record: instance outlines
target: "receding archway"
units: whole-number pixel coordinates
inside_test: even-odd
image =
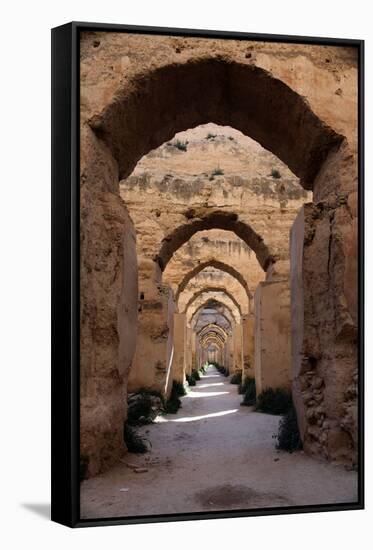
[[[201,295],[204,294],[221,293],[226,295],[236,307],[239,314],[242,316],[241,307],[232,294],[223,287],[206,287],[197,291],[190,299],[186,305],[183,312],[187,312],[192,303]]]
[[[186,312],[190,314],[190,319],[189,321],[191,328],[195,328],[198,324],[200,315],[204,314],[204,310],[206,310],[206,313],[212,311],[211,315],[220,316],[225,319],[230,326],[235,322],[233,314],[230,308],[225,304],[218,300],[211,300],[210,298],[200,305],[198,305],[194,311],[190,313]],[[193,305],[190,309],[193,310]],[[213,305],[210,304],[213,302]]]
[[[246,243],[255,253],[260,264],[264,271],[268,269],[270,265],[277,260],[276,256],[271,253],[261,236],[256,233],[250,226],[239,220],[237,214],[220,210],[211,211],[202,208],[200,209],[191,209],[185,213],[186,217],[190,221],[178,227],[170,234],[163,239],[158,255],[154,259],[158,264],[162,272],[175,251],[192,237],[197,232],[210,229],[220,229],[232,231]]]
[[[175,296],[175,301],[177,301],[180,294],[186,287],[190,280],[207,267],[213,267],[220,270],[225,272],[231,275],[238,280],[238,281],[244,288],[246,292],[249,299],[252,299],[252,295],[248,287],[247,281],[244,278],[237,270],[226,263],[213,259],[211,259],[204,262],[199,263],[196,267],[187,273],[184,278],[179,285],[177,292]]]
[[[211,304],[214,309],[220,312],[221,307],[231,323],[238,323],[241,317],[240,311],[228,295],[224,292],[219,291],[219,293],[207,291],[203,293],[199,296],[191,303],[186,311],[187,318],[189,318],[191,323],[199,309],[203,307],[207,307]]]

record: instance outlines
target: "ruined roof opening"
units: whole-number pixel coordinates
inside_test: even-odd
[[[177,197],[190,198],[197,190],[212,186],[220,189],[223,196],[227,199],[232,188],[247,187],[258,196],[277,198],[305,199],[312,200],[312,193],[307,193],[300,184],[299,179],[281,160],[254,140],[231,126],[220,126],[214,123],[208,123],[178,133],[170,140],[149,152],[140,159],[129,176],[120,182],[121,188],[132,187],[139,182],[142,187],[152,185]]]
[[[166,65],[149,70],[139,78],[135,76],[130,86],[119,87],[114,98],[100,114],[90,118],[91,127],[110,149],[119,166],[120,180],[128,177],[141,157],[168,141],[178,132],[210,122],[235,128],[256,141],[279,158],[299,177],[304,189],[312,189],[313,181],[330,150],[340,144],[343,138],[326,125],[318,118],[304,99],[282,81],[272,76],[270,72],[250,64],[242,63],[221,57],[211,57]]]

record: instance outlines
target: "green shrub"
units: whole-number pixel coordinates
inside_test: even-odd
[[[233,374],[230,381],[231,384],[236,384],[240,385],[242,380],[242,372],[237,372]]]
[[[164,402],[164,396],[159,391],[150,389],[142,388],[136,392],[136,393],[144,395],[148,395],[152,397],[155,397],[159,399],[163,402]]]
[[[196,381],[193,376],[187,374],[186,377],[187,381],[189,386],[194,386],[196,385]]]
[[[173,384],[174,389],[176,394],[179,396],[183,396],[187,395],[186,389],[182,383],[174,381]]]
[[[281,178],[281,174],[280,174],[279,170],[275,169],[272,169],[271,172],[271,176],[276,179],[280,179]]]
[[[224,171],[219,167],[217,168],[216,168],[212,171],[211,176],[214,177],[220,175],[224,175]]]
[[[129,452],[134,453],[138,453],[140,454],[148,452],[148,447],[146,444],[144,439],[139,436],[134,428],[126,423],[124,425],[124,430],[123,434],[125,443]]]
[[[166,402],[165,409],[165,413],[168,414],[176,414],[181,406],[181,402],[179,397],[174,395],[175,396],[170,396],[170,399]]]
[[[177,141],[173,142],[173,146],[179,150],[184,151],[184,152],[188,150],[187,149],[188,141],[184,141],[176,140]]]
[[[229,369],[227,369],[223,366],[216,364],[214,364],[215,368],[222,374],[227,377],[229,376]]]
[[[156,391],[142,389],[128,397],[128,403],[127,424],[134,426],[152,423],[155,418],[164,405],[164,400],[162,395]]]
[[[225,375],[226,371],[225,367],[222,366],[216,363],[214,363],[215,368],[222,374]]]
[[[141,395],[138,401],[133,404],[129,403],[127,420],[128,424],[132,426],[150,423],[151,421],[149,418],[151,414],[152,410],[151,399],[149,395]]]
[[[255,379],[253,378],[247,378],[245,381],[244,385],[242,386],[244,398],[240,405],[247,406],[252,406],[256,404],[256,388]]]
[[[276,449],[284,450],[291,453],[296,450],[300,450],[302,447],[302,443],[299,432],[297,418],[295,409],[292,403],[288,410],[281,420],[280,420],[278,433],[275,437],[277,440]]]
[[[211,140],[210,139],[212,140],[216,138],[217,136],[217,134],[209,133],[208,133],[206,137],[207,140]]]
[[[262,393],[258,395],[257,401],[256,410],[267,413],[277,415],[286,414],[290,407],[292,403],[291,394],[287,390],[280,388],[272,389],[274,388],[266,388]]]
[[[242,383],[242,380],[238,387],[238,394],[242,395],[245,394],[246,391],[252,379],[246,377]]]
[[[166,403],[164,408],[164,412],[167,414],[173,414],[177,413],[177,412],[181,406],[181,401],[179,395],[179,391],[180,391],[179,387],[179,383],[178,383],[174,381],[173,384],[170,396]]]
[[[201,379],[198,370],[192,370],[192,374],[191,375],[194,379],[195,381],[199,381]]]

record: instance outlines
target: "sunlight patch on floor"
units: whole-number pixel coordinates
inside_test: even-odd
[[[229,392],[228,391],[214,392],[196,392],[194,391],[186,395],[187,398],[192,397],[192,398],[205,397],[219,396],[220,395],[229,394]]]
[[[198,384],[197,388],[205,388],[215,386],[222,386],[225,384],[222,382],[216,382],[218,383],[214,383]]]
[[[223,416],[230,414],[232,414],[238,412],[238,409],[231,409],[233,410],[222,411],[214,413],[210,413],[205,415],[186,417],[171,419],[163,417],[165,416],[160,416],[155,419],[155,422],[159,423],[170,422],[181,422],[181,423],[201,420],[204,419]]]

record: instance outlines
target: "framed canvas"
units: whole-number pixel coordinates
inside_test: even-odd
[[[363,197],[363,85],[364,43],[358,40],[288,36],[70,22],[52,31],[52,519],[68,526],[82,526],[358,509],[363,508]]]

